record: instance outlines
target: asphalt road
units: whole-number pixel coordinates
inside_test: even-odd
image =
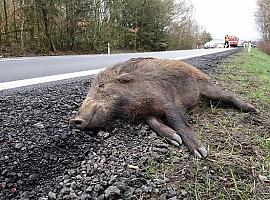
[[[161,58],[182,59],[204,55],[221,52],[229,49],[197,49],[193,50],[172,51],[158,52],[136,53],[121,54],[101,55],[89,55],[67,56],[54,56],[32,57],[11,58],[5,59],[0,59],[0,83],[15,81],[19,80],[30,79],[40,77],[70,73],[90,70],[104,68],[115,64],[121,62],[125,61],[131,58],[138,57],[154,57]]]

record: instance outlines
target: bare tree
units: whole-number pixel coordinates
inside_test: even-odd
[[[8,34],[8,20],[7,5],[7,1],[5,0],[3,1],[4,11],[4,17],[5,23],[4,27],[5,33],[4,32],[5,36],[7,43],[9,41]]]
[[[255,15],[256,19],[258,23],[258,27],[260,32],[261,32],[263,39],[267,41],[270,41],[270,0],[258,0],[257,3],[257,7],[258,5],[257,11]]]
[[[21,47],[21,51],[24,52],[24,27],[25,19],[24,12],[22,12],[21,15],[21,31],[20,35]],[[25,1],[26,0],[21,0],[21,8],[24,9]]]

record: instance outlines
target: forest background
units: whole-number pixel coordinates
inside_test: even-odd
[[[176,1],[172,0],[1,0],[0,11],[0,41],[1,47],[0,52],[4,57],[10,54],[19,55],[26,55],[31,54],[35,55],[56,54],[74,54],[107,53],[108,42],[113,53],[122,52],[155,51],[197,48],[211,39],[211,34],[207,32],[201,27],[197,23],[192,17],[193,11],[193,7],[190,1],[186,0],[180,0]]]
[[[212,39],[211,34],[206,31],[202,26],[201,28],[193,17],[193,6],[190,0],[76,0],[0,0],[0,57],[17,56],[38,55],[79,54],[106,53],[109,42],[112,53],[152,51],[189,49],[202,47],[204,43]],[[255,15],[258,27],[262,37],[258,47],[270,55],[270,0],[257,0],[257,11]]]

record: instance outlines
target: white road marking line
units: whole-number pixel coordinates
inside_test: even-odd
[[[27,60],[33,59],[31,58],[3,58],[5,59],[0,59],[0,62],[13,61]]]
[[[35,78],[26,79],[14,81],[12,81],[0,83],[0,91],[14,88],[26,86],[33,85],[41,83],[44,83],[56,81],[68,79],[79,77],[92,75],[96,74],[105,69],[106,68],[99,68],[101,69],[96,69],[87,71],[83,71],[79,72],[69,73],[57,75],[47,76]]]
[[[203,56],[211,54],[219,53],[224,52],[228,50],[233,50],[231,49],[220,49],[217,51],[215,51],[211,49],[211,51],[207,52],[200,53],[195,55],[190,55],[177,57],[171,58],[169,59],[177,60],[181,60],[190,58]]]
[[[68,79],[85,76],[94,75],[107,68],[105,67],[103,68],[85,71],[69,73],[56,75],[47,76],[34,78],[19,80],[6,82],[0,83],[0,91],[3,90],[11,89],[25,86],[34,85],[42,83],[44,83],[56,81]],[[217,53],[223,52],[228,50],[230,49],[221,49],[217,51],[212,51],[204,52],[199,54],[193,55],[184,56],[171,58],[169,58],[175,60],[179,60],[186,59],[196,57]],[[7,61],[14,60],[25,60],[30,58],[16,58],[14,59],[8,59]],[[7,60],[0,60],[1,61],[5,61]]]

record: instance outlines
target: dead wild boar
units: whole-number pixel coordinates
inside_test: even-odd
[[[151,58],[136,58],[108,68],[97,75],[92,84],[89,93],[80,108],[75,119],[70,119],[70,126],[80,129],[100,127],[108,120],[122,116],[139,116],[145,118],[150,127],[157,133],[165,138],[173,144],[178,146],[183,142],[193,154],[200,158],[207,156],[207,152],[205,148],[202,144],[196,137],[187,122],[184,115],[185,109],[195,106],[198,102],[201,95],[210,100],[214,100],[229,104],[245,112],[251,111],[258,112],[253,106],[244,102],[235,96],[222,90],[209,82],[209,77],[198,69],[186,63],[181,61]]]

